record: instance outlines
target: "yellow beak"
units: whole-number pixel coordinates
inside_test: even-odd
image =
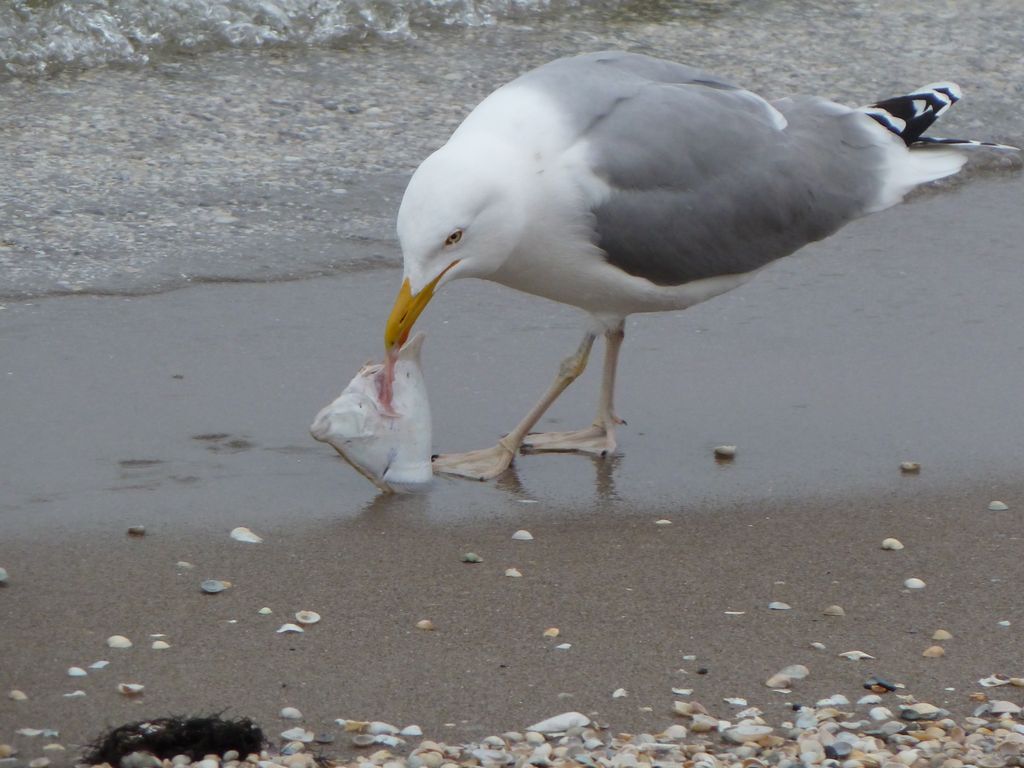
[[[409,279],[405,277],[386,325],[385,336],[385,346],[387,350],[391,350],[405,343],[415,322],[432,297],[436,286],[441,277],[459,261],[456,260],[416,294],[412,295]]]

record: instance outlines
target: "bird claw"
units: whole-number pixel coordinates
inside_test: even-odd
[[[434,473],[454,476],[481,481],[492,479],[499,476],[509,468],[514,458],[514,452],[500,441],[495,447],[454,454],[446,454],[435,457],[432,464]]]
[[[616,447],[614,431],[601,426],[596,425],[586,429],[568,432],[532,433],[524,437],[522,448],[523,453],[560,452],[583,453],[603,457],[613,453]]]

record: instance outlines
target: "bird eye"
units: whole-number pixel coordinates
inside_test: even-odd
[[[461,228],[455,230],[451,232],[445,240],[445,246],[451,246],[457,244],[462,239],[463,231]]]

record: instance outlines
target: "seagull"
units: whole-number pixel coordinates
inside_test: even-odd
[[[384,331],[388,360],[394,357],[425,307],[441,287],[459,278],[479,278],[584,310],[590,317],[581,343],[561,364],[552,385],[519,423],[492,448],[435,457],[434,472],[483,480],[500,476],[519,452],[579,452],[603,456],[615,451],[618,419],[613,404],[617,365],[628,314],[685,309],[743,285],[770,263],[826,237],[856,218],[897,205],[913,187],[956,173],[966,161],[964,150],[978,147],[1015,148],[968,140],[925,137],[923,132],[962,95],[956,83],[936,83],[869,106],[851,108],[823,98],[799,96],[771,101],[701,69],[637,54],[609,50],[559,59],[528,72],[494,91],[470,113],[445,144],[422,163],[410,179],[398,212],[397,229],[404,262],[403,281]],[[571,432],[531,433],[538,420],[585,368],[595,339],[604,334],[605,352],[596,419],[590,427]]]

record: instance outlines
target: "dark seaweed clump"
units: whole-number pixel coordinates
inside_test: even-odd
[[[126,724],[112,729],[98,738],[88,746],[83,760],[90,765],[105,763],[118,766],[122,757],[135,752],[146,752],[162,759],[184,754],[197,761],[209,754],[221,755],[230,750],[237,750],[242,757],[253,752],[258,753],[266,743],[262,730],[250,718],[224,719],[219,714],[206,717],[167,717]]]

